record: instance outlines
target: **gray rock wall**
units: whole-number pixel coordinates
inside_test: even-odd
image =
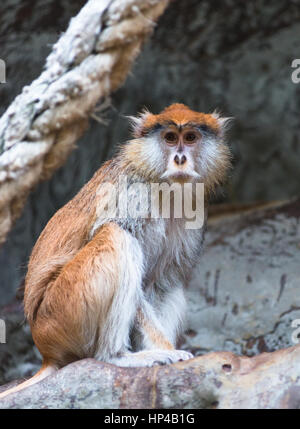
[[[191,350],[195,355],[217,350],[226,350],[242,355],[252,356],[265,352],[270,352],[294,345],[296,329],[300,324],[300,294],[299,287],[300,265],[300,200],[285,205],[243,214],[239,213],[220,217],[211,222],[206,237],[206,249],[193,274],[193,278],[187,292],[189,300],[188,313],[188,328],[180,346]]]

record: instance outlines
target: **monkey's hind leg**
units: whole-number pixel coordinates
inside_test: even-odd
[[[111,357],[120,355],[128,350],[130,330],[142,295],[142,282],[143,260],[142,252],[137,240],[113,222],[103,226],[90,242],[83,247],[70,262],[65,265],[56,280],[47,289],[36,313],[36,317],[31,326],[34,340],[44,359],[60,367],[79,359],[90,357],[105,361],[109,361]]]

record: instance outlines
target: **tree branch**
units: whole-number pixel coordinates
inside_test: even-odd
[[[149,368],[123,368],[90,359],[81,360],[68,365],[39,383],[4,398],[0,403],[0,408],[65,408],[144,409],[201,409],[205,408],[232,409],[300,408],[300,392],[299,369],[300,345],[270,353],[265,353],[251,358],[238,356],[228,352],[210,353],[190,360],[169,365]],[[4,391],[14,385],[1,386],[0,391]]]

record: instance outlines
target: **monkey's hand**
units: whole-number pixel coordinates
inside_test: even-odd
[[[181,350],[171,350],[156,349],[152,350],[146,350],[134,353],[127,353],[120,357],[111,359],[110,362],[123,367],[150,367],[156,365],[160,365],[171,364],[176,362],[190,359],[194,357],[191,353]]]

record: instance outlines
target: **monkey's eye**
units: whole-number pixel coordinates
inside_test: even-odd
[[[184,140],[187,144],[191,144],[195,142],[197,137],[195,133],[191,132],[189,132],[185,134],[184,139]]]
[[[178,140],[178,135],[174,132],[168,131],[170,132],[167,132],[164,136],[165,141],[169,144],[176,144]]]

